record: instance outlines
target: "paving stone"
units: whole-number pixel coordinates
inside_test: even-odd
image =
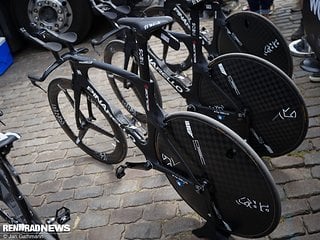
[[[308,204],[306,200],[304,199],[290,199],[292,200],[288,200],[282,201],[281,205],[282,209],[282,216],[287,218],[293,216],[305,214],[310,212],[310,209]]]
[[[319,137],[320,127],[311,127],[313,128],[309,128],[307,134],[306,138],[314,138]]]
[[[320,88],[312,88],[314,89],[309,89],[306,91],[305,92],[304,96],[305,94],[305,97],[309,98],[307,97],[319,97],[320,95]]]
[[[43,172],[38,172],[27,174],[25,174],[21,175],[22,182],[36,183],[40,183],[50,181],[50,182],[56,178],[56,172],[54,171],[46,171],[45,175]]]
[[[317,234],[310,234],[302,236],[300,236],[292,238],[292,240],[315,240],[320,239],[320,233],[315,233]]]
[[[315,179],[308,179],[306,180],[298,181],[287,183],[284,187],[284,189],[286,193],[289,198],[302,197],[314,195],[320,193],[320,181]]]
[[[39,184],[35,187],[34,195],[36,196],[41,195],[47,193],[54,193],[59,191],[62,181],[60,180],[56,180],[51,182],[46,182]],[[55,184],[52,184],[53,183]]]
[[[89,209],[96,210],[115,209],[120,207],[121,201],[121,195],[110,195],[108,196],[103,196],[99,198],[89,199],[88,201]]]
[[[65,155],[66,151],[65,150],[61,150],[59,151],[48,151],[40,153],[39,154],[39,158],[38,156],[37,162],[48,162],[54,160],[63,159]],[[44,142],[42,145],[45,144]]]
[[[69,208],[71,213],[83,213],[87,211],[88,204],[87,201],[76,200],[70,199],[71,200],[67,200],[64,204],[65,207]]]
[[[199,220],[192,218],[184,217],[180,217],[171,220],[164,223],[163,228],[163,234],[166,236],[170,235],[174,235],[181,232],[190,231],[196,229],[200,227],[200,223]]]
[[[157,222],[142,222],[144,223],[139,223],[131,224],[126,227],[125,238],[126,239],[160,239],[161,235],[161,224]]]
[[[63,144],[61,143],[50,143],[52,144],[48,144],[37,146],[36,148],[38,153],[48,151],[49,148],[52,152],[52,150],[58,151],[62,148],[59,147]]]
[[[36,185],[34,184],[24,183],[20,185],[18,186],[20,187],[18,187],[23,194],[26,195],[31,195],[29,194],[33,193],[34,190]]]
[[[169,183],[166,176],[162,174],[163,175],[157,175],[149,178],[143,181],[141,181],[140,186],[141,188],[145,188],[149,189],[161,187],[170,185],[169,184]]]
[[[283,187],[278,185],[276,185],[277,192],[279,193],[279,196],[281,200],[282,200],[286,199],[286,195]]]
[[[149,204],[153,202],[153,191],[151,190],[146,190],[144,191],[143,191],[132,193],[127,194],[123,197],[122,202],[123,200],[122,206],[125,207],[131,207],[144,205]]]
[[[311,178],[310,170],[309,170],[305,168],[293,168],[289,169],[277,169],[271,172],[274,179],[277,184],[281,184],[299,180],[303,180],[306,176],[310,178]]]
[[[118,209],[111,211],[110,223],[112,224],[125,223],[133,223],[137,221],[139,219],[141,219],[143,210],[143,209],[139,207],[137,208],[124,208]]]
[[[56,210],[60,209],[63,205],[62,203],[58,202],[53,202],[55,203],[46,204],[38,208],[37,207],[37,212],[41,219],[44,219],[54,217],[56,213]]]
[[[195,211],[187,204],[182,200],[180,201],[178,201],[178,209],[179,215],[183,216],[186,215],[195,214]]]
[[[316,165],[318,166],[312,167],[311,172],[311,173],[314,178],[318,178],[319,180],[320,176],[320,165]]]
[[[154,200],[155,202],[164,201],[180,200],[181,198],[175,190],[170,186],[171,187],[166,187],[155,190],[154,196]]]
[[[115,172],[102,172],[104,173],[99,173],[95,174],[95,185],[103,185],[112,183],[116,182],[120,182],[122,180],[117,179],[114,173]]]
[[[167,220],[171,219],[175,217],[177,213],[177,209],[178,205],[177,204],[167,203],[160,203],[162,204],[157,204],[149,205],[145,206],[143,213],[143,219],[147,221],[162,220]]]
[[[108,165],[101,163],[96,163],[94,164],[89,164],[88,166],[84,167],[84,174],[90,174],[97,173],[108,172],[113,171],[113,167],[112,165]]]
[[[80,157],[85,155],[85,154],[81,149],[77,148],[75,148],[75,144],[72,142],[68,140],[70,139],[66,139],[66,142],[64,142],[69,144],[63,144],[62,149],[67,149],[66,159],[67,158],[75,158]]]
[[[271,239],[289,239],[293,237],[303,235],[305,234],[305,230],[304,228],[302,219],[299,217],[295,217],[293,218],[285,219],[281,221],[277,228],[270,234]]]
[[[84,175],[82,176],[76,176],[72,178],[64,180],[62,185],[63,189],[69,189],[83,187],[87,186],[91,186],[93,183],[93,177],[87,176],[88,175],[84,176]]]
[[[318,196],[313,196],[308,199],[308,201],[312,210],[313,211],[315,212],[320,210],[320,195],[316,195]]]
[[[59,170],[57,174],[57,179],[65,179],[77,176],[83,175],[83,167],[81,166],[70,166],[72,167],[67,167]]]
[[[75,199],[79,199],[94,198],[102,195],[104,191],[105,190],[101,187],[103,186],[89,186],[87,187],[82,187],[75,190]]]
[[[72,234],[68,233],[59,233],[59,238],[62,240],[89,240],[89,238],[87,238],[87,234],[85,230],[84,232],[83,230],[81,231],[72,231]]]
[[[104,226],[108,224],[110,215],[110,212],[108,211],[101,211],[97,212],[92,212],[86,213],[81,215],[79,225],[79,229],[87,229]]]
[[[74,162],[74,160],[70,159],[61,159],[54,161],[50,161],[48,164],[48,170],[53,169],[62,169],[68,167],[73,166]]]
[[[26,142],[24,142],[24,146],[27,147],[37,146],[46,144],[47,140],[47,138],[35,138],[37,139],[33,139]]]
[[[48,195],[47,198],[47,203],[56,202],[60,202],[65,200],[72,199],[74,195],[74,190],[64,190],[62,191],[56,192]]]
[[[309,153],[304,155],[305,160],[305,164],[308,166],[309,165],[314,165],[319,164],[320,166],[320,152],[312,152],[314,153]]]
[[[114,185],[112,185],[109,187],[107,187],[106,191],[108,195],[113,194],[120,194],[129,193],[133,192],[138,191],[138,180],[121,180],[123,181],[119,181],[119,183]]]
[[[310,118],[310,114],[309,117],[309,127],[313,127],[320,126],[320,118],[318,117],[316,117]],[[320,107],[315,106],[318,108]],[[319,113],[318,115],[320,115]]]
[[[308,232],[310,234],[318,232],[320,232],[320,213],[316,213],[318,214],[315,214],[303,216],[303,219]]]
[[[100,239],[100,240],[105,239],[116,240],[121,239],[125,229],[124,230],[124,225],[110,225],[112,226],[97,227],[99,228],[90,229],[88,235],[88,239],[93,239],[91,240]]]
[[[37,207],[41,206],[44,202],[45,200],[45,196],[41,196],[35,197],[31,195],[32,196],[27,196],[27,198],[31,206],[35,208],[36,207]]]
[[[302,143],[298,146],[293,153],[294,156],[296,151],[298,154],[298,155],[302,153],[308,152],[314,150],[314,148],[312,144],[312,139],[304,139]]]
[[[30,163],[32,164],[28,164],[24,165],[23,171],[24,173],[41,172],[45,171],[47,167],[48,163]]]
[[[27,164],[31,164],[35,162],[37,157],[38,157],[38,154],[34,153],[33,153],[29,155],[25,155],[20,157],[16,157],[14,161],[13,162],[14,166],[24,165]]]
[[[320,138],[315,138],[317,139],[311,139],[311,141],[313,145],[314,149],[319,150],[320,150]]]
[[[16,148],[15,146],[17,145],[14,145],[14,146],[11,152],[10,153],[9,158],[10,156],[10,162],[14,159],[16,162],[16,158],[17,158],[21,157],[20,158],[24,156],[29,156],[33,154],[37,154],[36,149],[36,147],[20,148]],[[23,136],[22,137],[23,139]],[[12,160],[11,159],[12,157]]]
[[[303,162],[303,158],[291,156],[282,156],[280,157],[279,157],[271,159],[272,165],[276,168],[289,168],[303,166],[304,160]]]

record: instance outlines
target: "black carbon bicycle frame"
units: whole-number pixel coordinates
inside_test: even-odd
[[[85,90],[90,94],[90,98],[95,99],[99,105],[121,129],[125,132],[138,148],[142,151],[146,158],[146,162],[140,163],[128,163],[130,168],[140,169],[144,170],[155,169],[161,172],[175,176],[175,177],[192,185],[199,189],[204,189],[204,184],[198,182],[190,170],[189,171],[188,177],[182,175],[159,163],[157,155],[155,140],[158,133],[165,134],[168,139],[167,144],[170,145],[177,155],[180,156],[180,155],[175,148],[174,140],[165,129],[165,116],[162,110],[156,102],[154,97],[154,83],[151,81],[146,81],[134,74],[128,71],[126,71],[115,66],[87,58],[83,56],[71,55],[66,55],[64,61],[69,60],[73,72],[72,83],[74,92],[75,110],[75,118],[78,129],[81,129],[80,116],[80,99],[81,93]],[[140,94],[144,99],[144,107],[146,111],[148,122],[148,139],[146,140],[141,137],[138,131],[131,127],[130,123],[121,112],[121,111],[107,101],[91,83],[88,76],[88,72],[90,68],[100,69],[129,80],[136,86]],[[145,79],[150,79],[148,68],[143,68],[141,75],[145,77]],[[88,102],[89,117],[93,115],[91,109],[90,102]],[[143,51],[147,54],[147,47]],[[183,158],[179,160],[183,163]]]

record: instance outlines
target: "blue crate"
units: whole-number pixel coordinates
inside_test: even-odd
[[[5,39],[6,38],[0,37],[0,76],[8,69],[13,62],[13,59],[11,54],[10,51],[9,47]]]

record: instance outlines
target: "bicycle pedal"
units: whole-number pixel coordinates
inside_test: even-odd
[[[116,172],[116,176],[119,180],[120,179],[125,176],[126,172],[125,174],[125,170],[127,167],[123,165],[119,165],[121,166],[117,167]]]
[[[64,207],[61,208],[56,211],[56,219],[57,223],[61,224],[61,225],[66,223],[67,222],[71,219],[70,214],[70,210],[68,208]]]

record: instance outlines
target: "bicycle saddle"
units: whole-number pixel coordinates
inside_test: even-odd
[[[19,139],[20,139],[20,135],[16,133],[0,133],[0,150],[6,146],[9,145],[15,141]]]
[[[122,16],[126,16],[131,12],[131,8],[130,7],[125,5],[117,6],[110,1],[102,1],[100,2],[102,3],[98,4],[93,3],[93,4],[100,13],[108,19],[112,20],[116,20],[116,19],[121,17]]]
[[[119,24],[128,26],[136,29],[137,32],[144,35],[149,35],[153,32],[159,29],[160,29],[167,24],[172,22],[173,20],[171,17],[167,16],[162,16],[160,17],[148,17],[144,18],[132,17],[128,17],[119,19],[118,22]]]

